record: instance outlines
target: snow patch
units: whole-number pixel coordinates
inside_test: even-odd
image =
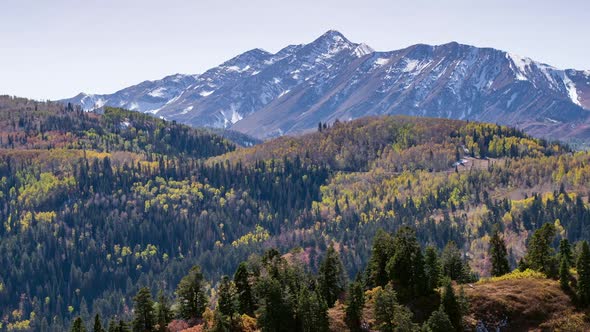
[[[148,93],[149,96],[157,98],[161,98],[164,97],[164,93],[165,93],[167,89],[164,87],[160,87],[153,90]]]
[[[527,68],[534,62],[529,58],[510,53],[506,54],[507,59],[511,61],[511,63],[515,66],[514,70],[517,80],[526,81],[528,80],[526,76]]]
[[[277,98],[279,98],[289,93],[290,91],[291,90],[286,90],[282,92]]]
[[[360,58],[361,57],[365,56],[365,55],[373,53],[375,51],[371,47],[363,43],[361,43],[355,48],[354,53],[355,56]]]
[[[209,96],[210,95],[216,91],[214,90],[210,91],[203,91],[199,93],[200,96],[205,97]]]
[[[181,112],[178,114],[186,114],[192,110],[193,108],[193,106],[189,106],[187,107]]]
[[[579,100],[579,98],[576,87],[574,82],[572,82],[570,78],[564,72],[563,78],[563,82],[567,90],[569,98],[578,106],[582,106]]]
[[[375,60],[375,64],[379,66],[382,66],[388,64],[390,61],[390,59],[386,58],[379,58]]]

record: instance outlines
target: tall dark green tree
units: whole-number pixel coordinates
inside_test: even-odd
[[[426,287],[428,291],[432,291],[440,286],[440,282],[442,271],[440,262],[436,248],[432,246],[428,246],[425,251],[425,267]]]
[[[368,282],[370,286],[384,286],[389,282],[389,277],[386,268],[388,262],[393,255],[393,240],[390,234],[381,229],[379,229],[373,239],[373,245],[370,259],[368,265]]]
[[[156,320],[158,328],[158,331],[163,332],[167,332],[167,326],[171,321],[173,317],[173,314],[170,306],[170,302],[168,298],[161,289],[158,293],[158,304],[156,308]]]
[[[138,292],[134,298],[134,317],[132,325],[133,329],[133,332],[150,332],[154,330],[154,326],[156,321],[154,313],[154,303],[152,299],[151,293],[149,288],[143,286]]]
[[[386,287],[378,291],[375,297],[374,308],[373,306],[376,326],[378,330],[383,332],[406,331],[412,331],[416,329],[416,325],[412,323],[412,312],[406,307],[397,302],[396,292],[394,290],[391,285],[387,285]]]
[[[93,328],[93,332],[107,332],[103,329],[101,321],[99,314],[96,314],[95,316]]]
[[[569,267],[566,257],[562,257],[561,259],[559,271],[559,275],[560,285],[563,290],[569,290],[569,285],[571,274],[570,276]]]
[[[554,225],[550,223],[546,223],[539,229],[535,231],[531,238],[527,247],[527,252],[525,259],[528,266],[532,269],[545,273],[547,276],[552,277],[556,276],[557,272],[557,264],[551,244],[555,235],[555,229]]]
[[[458,301],[451,282],[447,282],[445,286],[443,296],[441,301],[441,305],[443,306],[444,310],[451,322],[456,331],[462,331],[463,327],[462,318],[463,314],[461,309],[461,305]]]
[[[70,332],[86,332],[86,329],[81,317],[76,317],[78,318],[75,318],[72,324]]]
[[[468,269],[467,264],[463,260],[461,252],[457,246],[454,241],[449,241],[444,248],[441,255],[441,262],[442,266],[443,274],[451,279],[461,283],[466,281],[469,277],[466,272]]]
[[[411,296],[420,295],[427,293],[426,281],[424,273],[424,261],[419,243],[413,229],[404,226],[399,229],[394,238],[394,250],[393,248],[394,255],[389,261],[387,265],[387,270],[396,289],[402,298],[406,299]]]
[[[238,298],[239,306],[239,314],[246,314],[250,316],[254,316],[255,306],[255,302],[252,287],[250,283],[250,274],[248,270],[248,266],[246,262],[239,263],[239,265],[235,273],[234,278],[234,282],[236,289]]]
[[[441,305],[438,310],[434,311],[429,318],[427,322],[425,322],[423,330],[426,332],[447,332],[452,331],[455,329],[444,309],[445,308]]]
[[[566,237],[560,241],[559,248],[559,260],[561,263],[562,259],[565,259],[568,266],[573,266],[574,262],[573,258],[572,249],[569,241]]]
[[[343,266],[338,253],[334,248],[333,244],[330,244],[326,252],[324,259],[321,261],[318,273],[319,288],[321,293],[329,307],[333,307],[336,301],[345,290],[346,280]]]
[[[205,292],[205,282],[199,266],[194,266],[185,277],[183,277],[177,287],[176,293],[178,297],[180,317],[187,320],[193,318],[201,318],[208,301]]]
[[[234,313],[238,312],[238,306],[239,304],[237,298],[235,287],[231,280],[230,280],[228,276],[223,276],[219,285],[217,310],[223,315],[228,317],[232,317]]]
[[[576,265],[578,273],[577,290],[578,299],[581,304],[585,306],[590,304],[590,249],[587,241],[582,241],[582,245],[580,254]]]
[[[283,289],[279,280],[272,278],[265,278],[259,281],[258,290],[260,294],[261,303],[258,312],[258,324],[262,331],[266,332],[283,331],[293,331],[296,324],[294,319],[295,315],[293,311],[293,306],[288,300],[286,294],[284,294]]]
[[[357,279],[349,285],[349,287],[346,302],[346,307],[345,312],[346,316],[345,320],[347,325],[352,332],[361,332],[361,327],[363,314],[363,310],[365,303],[364,292],[362,283],[361,279],[357,277]]]
[[[297,309],[296,314],[300,328],[299,330],[303,332],[327,332],[329,329],[329,325],[327,313],[328,306],[322,296],[315,291],[311,291],[306,287],[302,287],[298,295]]]
[[[490,241],[490,245],[489,254],[492,264],[491,275],[496,277],[497,276],[501,276],[510,272],[510,266],[508,260],[508,254],[504,240],[500,236],[499,231],[495,231]]]

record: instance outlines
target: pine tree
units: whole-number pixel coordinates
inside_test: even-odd
[[[130,332],[130,330],[126,322],[122,320],[119,320],[119,323],[117,328],[117,332]]]
[[[303,286],[298,295],[297,312],[297,317],[300,328],[299,330],[303,332],[327,332],[329,328],[329,325],[327,313],[328,306],[322,296],[315,291],[310,291],[307,287]]]
[[[426,332],[448,332],[454,330],[454,327],[445,311],[443,306],[441,305],[438,310],[434,311],[431,315],[428,320],[425,324],[423,330]]]
[[[559,260],[561,263],[562,259],[565,259],[568,266],[572,266],[574,264],[571,246],[568,240],[568,239],[565,238],[560,241],[559,250]]]
[[[113,319],[112,318],[109,322],[108,327],[108,332],[118,332],[118,327],[117,322]]]
[[[218,311],[223,315],[230,317],[238,310],[238,302],[236,296],[235,286],[233,284],[230,280],[228,276],[223,276],[219,286],[218,299]]]
[[[103,328],[101,322],[99,314],[96,314],[95,316],[93,328],[93,332],[106,332]]]
[[[74,332],[86,332],[86,329],[81,317],[76,317],[78,318],[75,318],[72,324],[71,330],[69,331]]]
[[[149,288],[143,286],[138,292],[134,298],[134,317],[132,325],[133,327],[133,332],[148,332],[152,331],[155,323],[154,310],[154,303],[152,299],[151,293]]]
[[[258,324],[262,331],[284,331],[295,326],[293,307],[291,305],[287,300],[287,296],[283,292],[283,290],[279,281],[273,278],[264,278],[258,282],[257,289],[261,295],[261,304],[259,309]]]
[[[246,262],[242,262],[238,267],[234,276],[234,282],[236,289],[238,298],[239,306],[239,314],[246,314],[250,316],[254,316],[255,307],[255,303],[252,290],[249,279],[250,279],[250,274],[248,271],[248,267]]]
[[[319,286],[320,291],[326,302],[330,308],[334,306],[336,301],[345,289],[345,280],[344,269],[338,253],[337,253],[332,244],[331,243],[326,252],[325,257],[320,264],[319,270],[318,272]]]
[[[352,332],[360,332],[361,328],[362,318],[364,305],[365,303],[363,286],[361,280],[357,276],[357,280],[353,282],[349,285],[349,289],[346,304],[346,322],[351,331]]]
[[[427,246],[425,253],[425,263],[426,285],[427,289],[430,293],[440,285],[441,271],[441,266],[436,248],[432,246]]]
[[[451,283],[447,282],[445,286],[443,297],[441,302],[445,312],[450,320],[456,331],[462,331],[463,327],[462,322],[462,312],[460,303],[458,301]]]
[[[527,253],[525,258],[526,262],[530,268],[544,273],[549,277],[555,276],[557,268],[554,256],[554,251],[551,244],[555,235],[555,229],[554,225],[550,223],[545,223],[540,229],[536,230],[532,236],[527,248]]]
[[[586,305],[590,304],[590,249],[587,241],[582,241],[582,245],[581,252],[576,265],[577,265],[578,276],[577,289],[578,299],[582,305],[586,306]]]
[[[377,231],[377,232],[373,240],[373,245],[370,260],[368,264],[368,282],[370,286],[384,286],[388,283],[389,279],[386,268],[388,261],[393,255],[393,241],[391,235],[381,229]]]
[[[198,266],[194,266],[185,277],[183,277],[177,287],[177,291],[176,292],[178,297],[180,317],[186,320],[193,318],[202,318],[202,314],[208,301],[207,300],[204,289],[205,283],[204,278],[199,267]]]
[[[158,327],[158,331],[163,332],[167,331],[167,326],[173,318],[168,297],[164,293],[161,289],[158,294],[158,304],[156,312],[156,318]]]
[[[560,285],[563,290],[569,290],[569,281],[570,279],[569,266],[567,262],[567,258],[562,256],[560,265],[559,274]]]
[[[374,308],[375,322],[378,330],[383,332],[406,331],[413,331],[416,327],[412,322],[412,312],[404,306],[398,303],[396,294],[391,285],[387,285],[384,289],[379,290],[375,296]]]
[[[468,277],[466,274],[466,270],[468,270],[467,264],[463,262],[462,255],[454,241],[449,241],[445,247],[441,255],[441,262],[443,274],[451,279],[456,281],[460,283],[467,281]]]
[[[405,226],[400,228],[394,238],[394,255],[387,264],[387,270],[394,284],[402,299],[417,295],[421,295],[426,293],[426,282],[424,272],[424,262],[420,246],[418,242],[414,231],[410,228]]]
[[[510,272],[510,268],[508,260],[508,255],[505,243],[503,239],[500,236],[498,231],[495,231],[490,241],[490,248],[489,255],[491,259],[492,265],[491,275],[495,277],[504,275]]]

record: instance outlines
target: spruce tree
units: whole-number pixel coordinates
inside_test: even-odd
[[[443,250],[441,256],[441,262],[443,274],[451,279],[456,281],[460,283],[466,282],[470,277],[465,273],[469,270],[467,265],[463,260],[462,255],[460,251],[454,241],[449,241]]]
[[[581,250],[580,255],[577,262],[578,280],[577,285],[577,291],[578,299],[582,305],[586,306],[586,305],[590,304],[590,249],[587,241],[582,241],[582,246]]]
[[[412,296],[421,295],[426,293],[426,282],[424,272],[424,261],[419,243],[418,242],[415,233],[411,228],[405,226],[400,228],[394,238],[394,255],[389,261],[387,265],[387,270],[393,283],[400,294],[402,299],[406,299]]]
[[[427,332],[446,332],[453,331],[454,327],[445,311],[443,306],[441,305],[438,310],[434,311],[431,315],[428,320],[424,325],[423,331]]]
[[[255,307],[255,303],[252,288],[249,281],[250,277],[250,272],[249,274],[247,263],[242,262],[238,267],[234,276],[234,282],[236,289],[238,298],[239,306],[239,314],[246,314],[250,316],[254,316]]]
[[[567,258],[563,257],[562,256],[560,264],[559,275],[560,285],[563,290],[569,290],[569,282],[570,278],[569,267],[567,260]]]
[[[338,253],[337,253],[332,244],[331,243],[326,252],[325,256],[320,265],[318,273],[319,289],[326,302],[330,308],[334,306],[336,301],[344,291],[346,281],[344,273],[344,269]]]
[[[508,255],[505,243],[503,239],[500,236],[498,231],[495,231],[490,241],[490,246],[489,255],[491,259],[492,266],[491,275],[495,277],[504,275],[510,272],[510,268],[508,260]]]
[[[384,286],[388,283],[389,279],[386,268],[388,262],[393,255],[393,241],[391,235],[381,229],[379,229],[373,239],[373,245],[370,259],[368,265],[368,282],[369,286]]]
[[[444,290],[443,297],[441,302],[445,312],[450,320],[456,332],[457,331],[462,331],[463,327],[462,320],[462,313],[461,306],[456,296],[453,288],[451,282],[447,282]]]
[[[296,311],[299,327],[300,325],[299,331],[306,332],[327,332],[329,329],[329,325],[327,313],[328,306],[322,296],[315,291],[311,291],[305,286],[299,291],[297,302],[297,311]]]
[[[99,314],[96,314],[95,316],[93,328],[93,332],[106,332],[103,328],[101,322]]]
[[[108,327],[108,332],[118,332],[118,327],[117,322],[113,319],[112,318],[109,322]]]
[[[158,305],[156,311],[156,319],[159,331],[164,332],[167,330],[167,326],[171,321],[173,317],[168,297],[164,293],[161,289],[158,293]]]
[[[361,328],[362,318],[364,305],[365,303],[363,286],[361,280],[357,276],[357,280],[350,284],[347,296],[345,313],[346,315],[345,319],[347,325],[352,332],[360,332]]]
[[[396,293],[390,284],[378,291],[375,297],[374,308],[375,322],[378,330],[383,332],[406,331],[413,331],[416,327],[412,322],[412,312],[406,307],[398,303]]]
[[[554,255],[554,251],[551,244],[555,235],[555,229],[554,225],[550,223],[545,223],[540,229],[536,230],[532,236],[527,248],[527,253],[525,257],[526,263],[530,268],[544,273],[549,277],[554,277],[557,271],[557,266]]]
[[[204,278],[199,267],[198,266],[194,266],[185,277],[182,278],[177,287],[177,291],[176,292],[178,297],[180,317],[186,320],[193,318],[202,318],[202,314],[208,301],[204,291],[205,283]]]
[[[441,271],[441,266],[440,262],[436,248],[432,246],[427,246],[425,253],[425,264],[426,286],[428,291],[431,292],[435,289],[440,285]]]
[[[223,276],[219,286],[218,299],[218,311],[223,315],[230,317],[238,310],[238,303],[236,298],[236,294],[235,287],[230,280],[228,276]]]
[[[573,266],[574,263],[573,258],[571,246],[567,238],[565,238],[560,241],[559,250],[559,260],[561,263],[562,259],[565,259],[568,266]]]
[[[133,332],[151,332],[155,324],[154,307],[154,303],[152,299],[151,293],[149,288],[143,286],[138,292],[134,298],[134,317],[132,325],[133,327]]]
[[[76,317],[78,318],[75,318],[72,324],[70,332],[86,332],[86,330],[85,326],[81,317]]]

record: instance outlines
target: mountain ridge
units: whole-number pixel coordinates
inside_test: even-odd
[[[296,134],[315,129],[318,122],[332,122],[337,119],[348,120],[368,115],[397,114],[475,120],[514,125],[534,135],[553,138],[588,140],[590,136],[590,71],[556,68],[531,59],[488,47],[481,48],[455,42],[438,45],[417,44],[395,51],[376,51],[362,43],[353,43],[338,31],[330,30],[309,44],[289,45],[274,54],[261,49],[252,49],[198,75],[173,75],[157,81],[146,81],[109,95],[80,95],[62,101],[80,104],[87,111],[104,105],[128,108],[196,126],[207,126],[232,129],[264,139],[287,134]]]

